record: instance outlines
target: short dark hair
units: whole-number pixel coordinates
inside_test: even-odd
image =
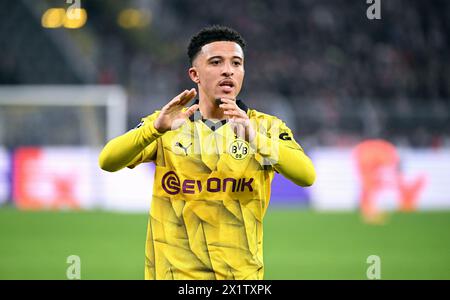
[[[191,64],[201,50],[202,47],[207,44],[218,41],[230,41],[235,42],[240,45],[243,50],[245,49],[246,43],[242,36],[235,30],[231,28],[224,26],[218,25],[214,25],[209,27],[204,28],[194,35],[191,39],[188,48],[188,54]]]

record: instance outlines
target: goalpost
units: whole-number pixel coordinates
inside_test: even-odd
[[[127,129],[127,95],[122,87],[115,85],[30,85],[0,86],[0,205],[10,202],[20,209],[90,209],[95,208],[128,211],[148,211],[149,207],[148,197],[152,190],[151,168],[140,168],[131,174],[125,170],[115,173],[103,172],[98,165],[98,157],[99,153],[108,140],[125,133]]]
[[[112,85],[9,85],[0,87],[0,145],[12,147],[39,143],[45,145],[69,145],[98,146],[103,144],[108,140],[125,132],[127,127],[127,96],[122,86]]]

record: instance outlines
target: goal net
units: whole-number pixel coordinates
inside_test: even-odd
[[[97,147],[103,144],[108,140],[126,131],[127,105],[127,99],[124,90],[119,86],[105,86],[85,85],[79,86],[65,85],[45,86],[37,85],[22,85],[18,86],[0,86],[0,145],[9,148],[24,146],[92,146]]]

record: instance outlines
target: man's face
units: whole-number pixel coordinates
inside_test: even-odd
[[[193,67],[189,69],[190,78],[198,83],[200,95],[202,92],[207,98],[211,99],[224,98],[235,99],[239,93],[241,89],[244,76],[244,61],[243,50],[237,43],[228,41],[219,41],[204,45],[199,53],[193,62]]]

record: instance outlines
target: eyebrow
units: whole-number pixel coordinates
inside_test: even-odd
[[[220,58],[218,59],[223,59],[223,56],[217,55],[215,56],[213,56],[209,58],[208,59],[209,62],[210,60]],[[234,56],[231,58],[236,59],[243,60],[243,58],[239,56]]]

